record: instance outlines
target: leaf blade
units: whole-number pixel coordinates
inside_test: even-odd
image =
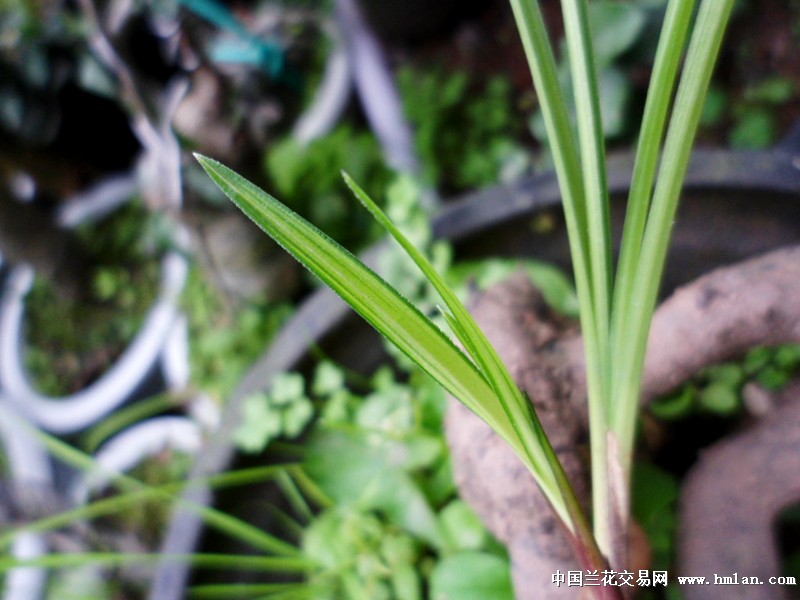
[[[504,416],[487,410],[485,399],[493,397],[495,393],[475,366],[441,331],[405,299],[350,253],[268,194],[220,163],[200,155],[195,156],[209,175],[222,190],[243,212],[280,245],[319,277],[385,337],[397,346],[450,393],[461,401],[488,423],[499,430],[508,430],[509,426]]]
[[[559,477],[554,473],[561,468],[553,452],[548,451],[549,442],[530,402],[516,384],[496,351],[467,309],[424,255],[406,237],[360,186],[345,172],[342,176],[357,198],[372,215],[392,236],[413,260],[439,294],[450,313],[441,311],[450,327],[480,368],[496,394],[498,406],[507,416],[519,441],[519,446],[515,447],[520,457],[534,474],[556,510],[571,528],[572,524],[565,507],[564,495],[575,495],[569,490],[558,490]]]

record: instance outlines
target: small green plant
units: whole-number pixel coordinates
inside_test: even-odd
[[[319,565],[309,576],[309,584],[318,589],[315,600],[342,598],[421,600],[425,597],[471,598],[464,588],[492,584],[492,598],[511,600],[508,557],[466,504],[454,497],[456,490],[451,474],[449,453],[442,433],[446,399],[440,388],[416,368],[398,377],[389,367],[382,367],[357,393],[345,386],[345,373],[329,362],[318,365],[312,387],[321,416],[303,444],[303,470],[316,486],[321,511],[311,518],[301,537],[305,554]],[[471,563],[489,581],[454,576],[457,569]]]
[[[486,422],[507,441],[528,468],[569,533],[579,562],[586,569],[626,568],[630,514],[630,488],[635,427],[645,351],[675,213],[710,78],[734,2],[730,0],[703,0],[695,17],[693,0],[671,0],[668,5],[643,118],[618,267],[613,267],[600,95],[586,0],[561,0],[575,109],[575,124],[571,120],[558,78],[556,62],[537,1],[511,0],[539,99],[561,189],[573,263],[585,349],[591,441],[593,531],[533,409],[463,305],[422,254],[346,174],[344,178],[357,197],[415,261],[442,298],[442,314],[464,350],[459,350],[441,330],[357,259],[269,195],[219,163],[199,155],[198,159],[211,177],[242,211],[335,291],[402,352]],[[619,597],[617,588],[593,588],[599,598]],[[681,62],[683,74],[672,101]]]
[[[706,368],[676,393],[657,399],[651,406],[651,412],[660,419],[668,421],[686,418],[696,413],[728,417],[739,414],[744,405],[743,396],[743,387],[749,382],[755,383],[766,390],[779,390],[790,383],[800,368],[800,345],[784,345],[774,348],[756,348],[750,351],[740,363],[726,363]]]
[[[269,394],[257,392],[245,399],[243,420],[234,437],[237,446],[245,452],[256,453],[264,450],[270,441],[280,436],[295,438],[309,422],[314,413],[313,405],[305,393],[305,383],[302,375],[294,373],[277,375]]]
[[[47,394],[58,395],[73,393],[104,372],[133,338],[158,290],[158,254],[164,247],[163,224],[156,215],[148,214],[142,203],[134,201],[98,223],[82,225],[76,233],[76,248],[71,251],[81,257],[89,266],[86,282],[77,282],[87,288],[65,295],[49,280],[38,277],[26,300],[26,318],[27,364],[40,390]]]
[[[408,67],[398,71],[398,82],[404,101],[406,114],[416,129],[415,136],[416,146],[424,165],[425,176],[432,185],[447,191],[459,191],[496,183],[502,176],[504,171],[514,170],[516,164],[526,164],[525,153],[518,140],[522,128],[522,120],[514,108],[511,82],[500,76],[495,76],[481,85],[464,70],[448,74],[440,70],[424,70]]]
[[[383,163],[377,140],[368,132],[344,123],[325,136],[315,140],[305,147],[289,137],[273,145],[265,155],[264,165],[276,189],[286,200],[287,205],[318,227],[325,231],[338,242],[349,248],[362,247],[377,237],[378,230],[363,211],[355,211],[338,173],[344,167],[360,181],[368,182],[377,189],[383,189],[390,181],[390,172]]]
[[[754,150],[767,148],[777,141],[779,127],[776,111],[797,97],[797,92],[794,83],[790,80],[780,76],[774,76],[749,85],[740,94],[729,93],[719,87],[712,87],[709,92],[701,122],[704,127],[714,128],[726,123],[730,124],[728,139],[730,146],[736,149],[749,149]]]
[[[214,401],[221,404],[230,396],[246,370],[263,350],[264,346],[291,314],[292,310],[289,304],[254,300],[237,307],[230,306],[222,293],[205,278],[199,268],[194,268],[190,273],[183,297],[183,306],[188,318],[191,345],[190,349],[193,372],[193,383],[211,396]]]

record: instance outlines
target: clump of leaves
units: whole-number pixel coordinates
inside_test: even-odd
[[[706,127],[715,128],[729,125],[728,142],[733,149],[750,149],[755,150],[768,148],[777,141],[779,131],[778,110],[798,96],[793,81],[780,76],[774,76],[759,82],[750,84],[740,93],[728,91],[719,86],[713,87],[710,91],[705,105],[702,124]]]
[[[795,377],[800,369],[800,345],[785,345],[774,348],[757,348],[749,351],[741,362],[731,362],[713,366],[705,369],[678,391],[655,401],[651,405],[651,411],[656,417],[666,420],[674,420],[686,418],[694,414],[708,414],[724,417],[734,416],[740,413],[743,406],[742,390],[748,382],[754,382],[767,390],[777,390],[787,385]]]
[[[388,366],[377,371],[364,393],[356,393],[344,386],[345,375],[337,366],[325,361],[318,366],[312,387],[318,395],[321,416],[305,444],[304,470],[325,498],[325,509],[313,519],[303,535],[303,549],[321,565],[310,577],[310,583],[321,591],[313,597],[320,600],[343,597],[366,600],[376,598],[419,600],[425,597],[447,597],[456,600],[468,600],[482,586],[491,585],[492,599],[512,599],[508,558],[468,506],[456,498],[443,426],[446,399],[442,390],[416,368],[400,378]],[[462,570],[468,564],[475,569]]]
[[[514,109],[513,92],[510,82],[502,76],[494,76],[486,82],[480,83],[464,71],[448,73],[442,70],[428,70],[406,67],[398,72],[397,79],[403,98],[407,116],[416,129],[416,147],[423,162],[425,175],[431,184],[447,192],[455,192],[489,185],[503,178],[511,178],[527,165],[527,158],[519,137],[524,129],[523,121]]]
[[[298,436],[309,422],[314,414],[314,407],[305,392],[305,381],[301,374],[293,373],[285,373],[276,376],[269,393],[260,392],[250,395],[244,402],[242,422],[234,437],[234,441],[240,450],[249,453],[262,452],[272,440],[279,437],[292,439]]]
[[[292,312],[290,304],[252,301],[240,306],[232,306],[227,303],[221,292],[212,285],[197,268],[190,272],[182,303],[189,322],[190,352],[193,383],[220,403],[230,396],[246,370],[263,350]]]

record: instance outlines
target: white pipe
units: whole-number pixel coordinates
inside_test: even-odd
[[[388,164],[397,170],[415,175],[420,171],[419,162],[414,151],[413,136],[410,128],[405,120],[403,105],[387,63],[385,55],[377,39],[370,29],[354,0],[336,0],[335,7],[341,30],[345,32],[350,61],[357,90],[369,123],[379,140]]]
[[[330,36],[335,46],[328,55],[324,75],[311,106],[301,116],[296,123],[293,130],[293,136],[302,145],[306,145],[330,132],[338,121],[347,105],[352,84],[352,75],[347,51],[341,38],[341,34],[332,25],[324,29],[331,30]]]
[[[169,448],[192,454],[197,452],[202,442],[202,433],[197,423],[185,417],[166,416],[154,418],[130,427],[107,442],[97,452],[94,459],[97,468],[81,477],[73,489],[71,496],[78,505],[84,503],[92,492],[102,488],[116,474],[128,471],[148,457],[153,456]]]
[[[138,188],[138,184],[135,177],[128,173],[124,173],[109,177],[97,184],[69,198],[59,206],[57,217],[57,224],[64,228],[73,228],[83,223],[96,221],[113,211],[130,200],[135,194]]]
[[[52,474],[50,462],[46,450],[36,437],[32,435],[28,428],[16,422],[24,418],[15,413],[5,397],[0,396],[0,436],[9,470],[11,493],[20,496],[15,499],[24,505],[26,501],[26,495],[36,495],[52,489]],[[2,598],[6,600],[35,600],[43,596],[47,582],[47,570],[41,567],[18,567],[7,572]],[[48,549],[44,535],[40,533],[22,532],[15,536],[10,551],[12,556],[17,559],[27,559],[36,558],[47,553]]]
[[[422,178],[421,164],[415,148],[413,131],[406,119],[403,103],[383,48],[364,17],[356,0],[335,0],[335,8],[340,30],[346,34],[346,45],[352,70],[352,75],[360,101],[372,130],[378,138],[386,162],[389,166],[418,180]],[[436,189],[426,187],[421,194],[422,205],[429,212],[441,204]]]
[[[43,597],[47,582],[47,570],[41,567],[29,566],[12,568],[7,574],[3,594],[3,600],[35,600]],[[11,549],[11,555],[16,559],[20,560],[37,558],[46,554],[48,550],[43,534],[22,532],[15,536]]]
[[[149,311],[139,332],[120,358],[101,378],[87,388],[69,396],[58,398],[46,396],[33,389],[28,380],[22,354],[24,299],[33,279],[33,271],[28,267],[17,267],[10,275],[6,293],[0,304],[0,385],[11,403],[21,412],[43,428],[57,434],[71,433],[83,429],[122,404],[146,375],[160,355],[165,341],[178,316],[177,302],[187,276],[188,266],[186,258],[178,252],[171,252],[163,259],[160,297]]]
[[[188,320],[184,313],[179,313],[176,318],[166,338],[161,354],[161,368],[167,389],[171,391],[180,391],[186,389],[190,383],[191,378],[190,357],[190,346]]]

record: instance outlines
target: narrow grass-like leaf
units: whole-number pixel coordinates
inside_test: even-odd
[[[137,564],[154,564],[166,561],[171,561],[211,569],[218,569],[303,574],[319,565],[305,557],[281,557],[223,554],[199,554],[173,555],[149,553],[95,552],[93,553],[53,553],[33,558],[0,557],[0,574],[17,568],[34,567],[57,568],[74,568],[87,565],[114,566]]]
[[[282,470],[277,477],[277,483],[289,502],[293,509],[308,523],[313,519],[313,512],[300,491],[298,487],[287,470]]]
[[[559,81],[555,59],[539,4],[536,0],[510,0],[516,23],[527,58],[544,121],[561,193],[577,295],[579,299],[580,320],[587,343],[585,347],[587,371],[587,386],[591,394],[598,396],[602,394],[601,377],[601,354],[593,340],[600,339],[595,333],[598,326],[594,309],[595,303],[592,281],[589,232],[585,190],[580,157],[565,99]],[[602,410],[591,417],[596,421],[606,419]]]
[[[573,532],[574,542],[585,565],[590,568],[604,566],[604,559],[591,534],[588,521],[569,480],[551,444],[530,400],[518,387],[494,348],[469,312],[424,255],[415,247],[361,188],[344,172],[345,181],[357,197],[379,223],[391,234],[417,265],[445,302],[447,310],[440,310],[453,331],[479,366],[497,393],[503,410],[508,414],[523,445],[521,449],[515,449],[534,476],[556,512]]]
[[[121,491],[130,493],[151,490],[154,498],[173,502],[200,516],[206,524],[234,538],[264,551],[287,557],[301,555],[300,550],[248,523],[215,509],[190,502],[169,492],[149,486],[134,478],[122,473],[106,470],[110,485]],[[88,473],[101,468],[92,457],[48,434],[37,429],[0,404],[0,418],[23,428],[42,442],[51,454],[66,464]]]
[[[618,437],[623,472],[629,475],[639,393],[650,325],[656,302],[675,216],[705,98],[722,41],[735,0],[703,0],[692,35],[666,138],[657,181],[642,243],[641,252],[628,307],[625,313],[625,326],[621,327],[620,337],[626,340],[616,358],[615,397],[619,402],[611,422],[611,428]]]
[[[52,531],[72,525],[77,522],[94,519],[111,514],[119,514],[130,506],[153,500],[170,501],[186,487],[187,481],[179,481],[156,486],[143,486],[136,490],[93,501],[87,504],[66,510],[27,522],[17,527],[11,528],[0,534],[0,550],[8,548],[17,534],[24,531],[38,533]],[[190,485],[207,485],[214,490],[265,482],[286,471],[287,465],[273,465],[220,473],[212,477],[191,480]]]
[[[605,349],[610,309],[612,276],[611,243],[608,190],[605,160],[605,151],[596,68],[588,15],[588,5],[586,0],[562,0],[562,8],[574,93],[584,192],[593,305],[598,343]]]
[[[209,175],[234,203],[264,231],[337,293],[374,328],[402,351],[449,392],[469,407],[497,430],[513,437],[513,431],[505,414],[493,408],[495,393],[473,363],[424,315],[349,252],[271,196],[217,161],[198,155],[197,159]]]
[[[592,303],[581,312],[587,362],[588,402],[589,407],[593,505],[595,516],[595,534],[601,547],[608,553],[610,534],[606,513],[608,481],[606,466],[607,457],[606,436],[610,403],[611,357],[609,350],[611,301],[611,290],[613,275],[608,193],[602,120],[594,54],[588,16],[587,0],[563,0],[561,2],[574,94],[585,204],[587,245],[589,254],[587,267]]]
[[[403,234],[360,186],[356,184],[348,174],[344,173],[344,179],[359,200],[410,256],[441,297],[448,310],[442,311],[450,327],[480,368],[497,394],[500,407],[507,415],[520,442],[520,447],[514,449],[522,453],[520,457],[534,475],[553,506],[571,529],[576,529],[575,518],[566,507],[570,504],[579,507],[575,495],[566,477],[559,473],[562,468],[552,449],[530,401],[524,395],[516,384],[494,348],[469,312],[428,260]]]
[[[653,72],[647,95],[641,130],[639,135],[623,234],[613,303],[612,332],[618,332],[626,319],[633,279],[640,255],[645,226],[650,207],[650,203],[666,121],[689,28],[692,19],[695,0],[670,0],[667,9],[654,63]],[[617,334],[612,344],[623,344],[628,342]]]
[[[322,490],[318,484],[309,477],[301,466],[295,466],[290,468],[293,479],[308,499],[323,509],[330,508],[334,505],[334,501]]]
[[[164,392],[116,410],[86,432],[82,437],[82,445],[88,453],[94,453],[104,441],[131,424],[142,421],[147,418],[175,408],[178,402],[174,395],[168,392]]]
[[[227,584],[207,584],[190,587],[188,597],[200,599],[210,598],[216,600],[223,598],[232,600],[242,598],[249,600],[263,594],[292,591],[306,593],[306,598],[312,592],[321,595],[326,589],[323,585],[315,586],[307,582],[292,583],[254,584],[243,583]]]

